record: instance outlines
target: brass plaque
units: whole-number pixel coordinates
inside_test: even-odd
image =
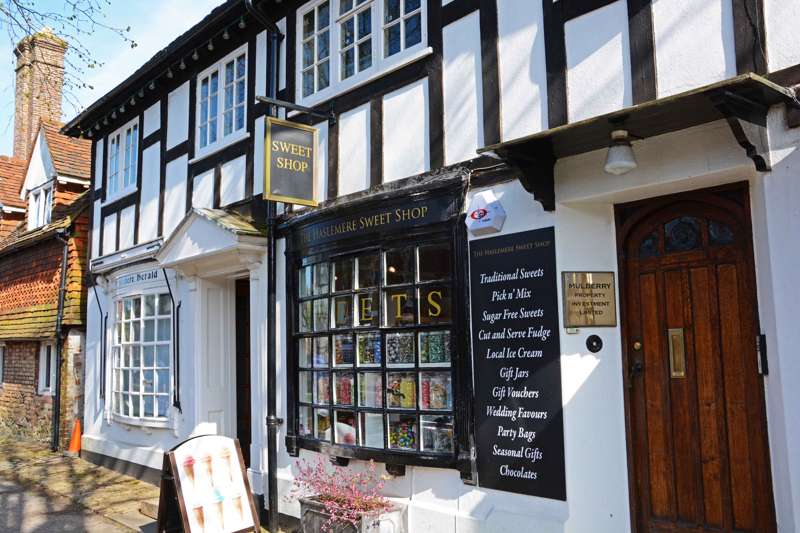
[[[562,291],[564,310],[564,328],[587,327],[616,327],[616,308],[614,272],[562,272]]]

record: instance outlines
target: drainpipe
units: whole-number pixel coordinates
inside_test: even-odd
[[[63,244],[60,287],[59,291],[55,333],[56,341],[56,364],[55,393],[53,403],[51,438],[51,451],[56,452],[59,448],[61,415],[60,417],[61,399],[61,383],[62,339],[62,330],[64,307],[65,302],[69,246],[69,229],[58,229],[55,237]]]
[[[268,201],[267,205],[268,241],[267,245],[268,261],[267,282],[268,286],[267,331],[267,386],[268,390],[266,423],[267,427],[268,512],[268,531],[278,532],[277,450],[277,440],[278,426],[283,422],[277,416],[276,338],[276,236],[277,205],[275,201]],[[268,76],[268,92],[273,98],[277,98],[279,49],[280,41],[283,36],[275,24],[266,18],[262,12],[255,8],[252,0],[245,0],[245,5],[249,13],[267,29],[270,39],[270,56]]]

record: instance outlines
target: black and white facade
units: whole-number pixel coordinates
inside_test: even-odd
[[[93,193],[83,452],[89,459],[157,480],[163,452],[192,435],[214,433],[240,438],[255,493],[266,492],[266,327],[274,319],[278,338],[279,493],[289,492],[295,459],[325,453],[354,468],[369,458],[387,466],[386,494],[405,507],[397,531],[642,531],[693,523],[694,530],[793,531],[800,526],[800,394],[791,377],[799,374],[797,312],[798,232],[800,109],[791,87],[800,81],[800,7],[782,0],[543,0],[263,0],[255,6],[280,29],[276,96],[333,118],[280,109],[280,117],[317,127],[317,208],[281,205],[277,261],[277,315],[268,318],[264,159],[265,120],[271,109],[254,97],[272,94],[270,36],[241,0],[228,0],[65,127],[67,133],[93,139]],[[521,442],[524,422],[504,420],[508,396],[491,405],[478,402],[476,363],[479,334],[502,326],[541,332],[553,322],[546,336],[560,372],[526,398],[557,396],[547,424]],[[484,279],[493,284],[519,259],[522,277],[541,278],[555,304],[505,317],[478,314],[472,250],[501,254],[479,240],[495,238],[517,249],[552,246],[552,259],[500,258]],[[612,272],[616,280],[616,326],[565,328],[562,272]],[[507,216],[500,232],[473,236],[464,223],[469,206],[488,190]],[[619,177],[603,172],[611,132],[629,129],[638,167]],[[653,372],[679,329],[689,378]],[[481,482],[482,460],[501,468],[516,452],[531,460],[521,470],[506,466],[494,488]],[[509,343],[508,349],[537,358],[536,344]],[[755,333],[769,347],[756,372]],[[724,313],[752,301],[747,318]],[[281,502],[281,513],[298,516],[299,507]],[[682,492],[705,504],[695,508],[682,500]],[[586,344],[593,334],[602,340],[597,351]],[[732,282],[728,265],[744,265]]]

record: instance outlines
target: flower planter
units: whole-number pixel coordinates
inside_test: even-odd
[[[346,533],[380,533],[380,513],[372,513],[363,515],[357,524],[335,522],[330,530],[324,528],[330,518],[330,516],[326,510],[324,504],[317,499],[313,498],[300,498],[301,514],[300,519],[301,521],[302,533]]]

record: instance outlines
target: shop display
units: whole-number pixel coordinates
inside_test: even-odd
[[[314,404],[326,404],[330,402],[330,372],[315,372],[315,389]]]
[[[381,373],[377,372],[361,372],[358,377],[359,397],[359,406],[366,407],[379,408],[383,406],[383,377]]]
[[[322,337],[315,337],[313,340],[313,359],[314,367],[327,367],[329,362],[329,340],[327,336]]]
[[[298,364],[300,368],[307,368],[311,366],[313,347],[313,340],[310,338],[301,338],[298,342]]]
[[[368,291],[356,295],[356,313],[357,321],[356,325],[361,327],[368,326],[377,326],[379,313],[379,299],[377,291]]]
[[[414,366],[414,343],[415,333],[386,333],[386,360],[387,366]]]
[[[416,416],[388,414],[389,436],[389,447],[396,449],[416,450],[417,446],[417,425]]]
[[[420,408],[427,410],[448,410],[452,408],[452,398],[451,377],[449,372],[424,372],[420,374]]]
[[[306,301],[299,304],[299,314],[298,312],[299,330],[301,332],[308,332],[312,331],[313,319],[312,301]]]
[[[334,366],[340,366],[344,365],[348,366],[352,365],[354,360],[354,349],[352,336],[348,334],[349,335],[334,335]]]
[[[334,403],[337,405],[353,405],[353,374],[348,374],[334,373]]]
[[[343,296],[337,296],[333,298],[333,312],[334,316],[333,325],[334,328],[347,328],[352,326],[353,310],[353,301],[352,296],[348,295]]]
[[[312,372],[300,372],[299,377],[299,401],[306,403],[313,403],[313,377]]]
[[[313,325],[314,331],[325,331],[329,329],[329,306],[327,297],[322,299],[318,299],[313,301],[314,324]]]
[[[361,334],[357,335],[358,366],[380,366],[381,362],[381,335],[378,333],[370,333],[366,334]]]
[[[315,412],[315,434],[316,438],[321,440],[330,441],[330,415],[328,409],[317,409]]]
[[[449,416],[421,416],[422,442],[422,450],[439,453],[452,453],[454,450],[454,440],[453,419]]]
[[[333,263],[333,280],[334,292],[337,292],[345,290],[351,290],[353,287],[353,258],[346,258],[344,259],[339,259]]]
[[[299,429],[299,433],[298,433],[300,437],[313,437],[313,425],[312,408],[305,406],[301,406],[299,409],[299,424],[298,422]]]
[[[335,411],[335,441],[337,444],[356,445],[356,433],[355,414],[351,411]]]
[[[431,332],[420,332],[419,339],[420,364],[441,365],[450,363],[451,359],[451,336],[449,331],[433,331]]]
[[[411,372],[403,373],[387,373],[387,407],[392,408],[412,409],[416,408],[416,385],[415,374]]]

